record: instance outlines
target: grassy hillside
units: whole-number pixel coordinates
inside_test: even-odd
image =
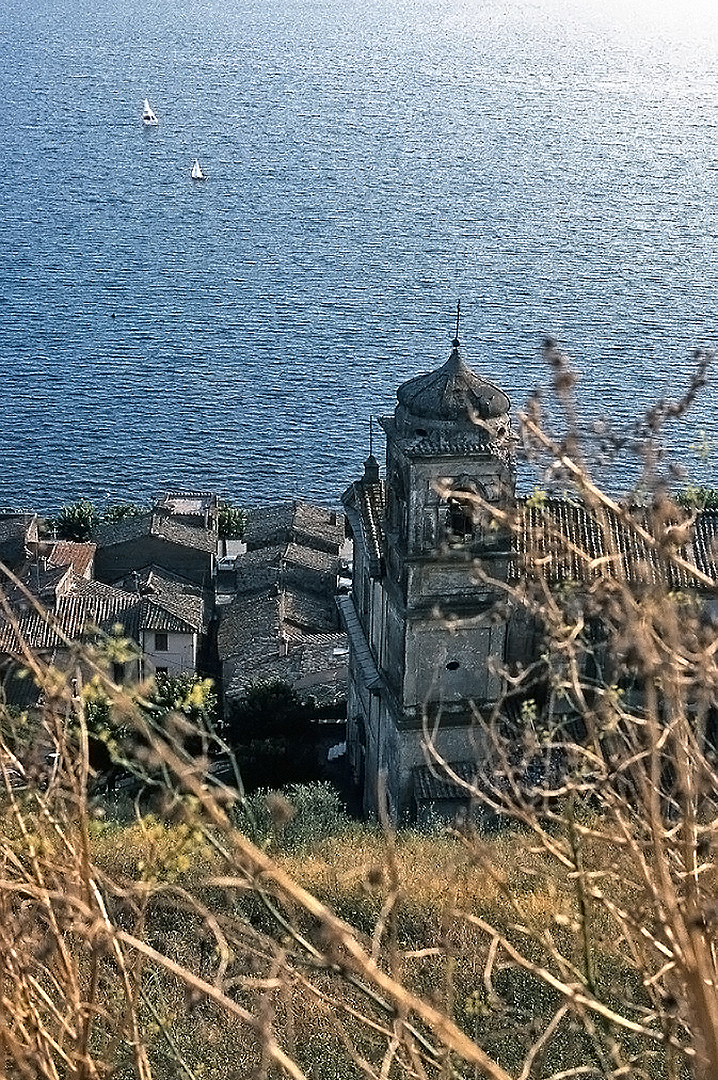
[[[22,795],[5,821],[4,852],[26,884],[19,894],[5,889],[4,932],[22,940],[27,988],[20,981],[6,1003],[17,1016],[30,1009],[31,985],[44,983],[45,999],[33,1006],[49,1060],[38,1070],[38,1045],[26,1061],[32,1075],[48,1075],[58,1047],[78,1046],[78,1024],[87,1024],[85,1057],[113,1077],[154,1076],[281,1076],[289,1071],[266,1051],[270,1031],[302,1075],[330,1080],[368,1076],[492,1075],[450,1052],[425,1018],[417,1017],[349,956],[334,927],[308,908],[275,875],[246,859],[247,839],[234,825],[210,823],[194,798],[177,799],[167,822],[150,815],[126,824],[108,817],[108,806],[90,805],[85,826],[65,820],[62,834],[38,813],[34,795]],[[541,1034],[550,1033],[534,1054],[531,1076],[546,1077],[580,1068],[585,1075],[607,1075],[604,1042],[571,1016],[563,994],[537,973],[543,966],[577,987],[585,986],[587,962],[594,971],[596,994],[611,1007],[640,1016],[651,1008],[627,943],[616,939],[614,922],[597,906],[591,911],[589,953],[582,932],[581,896],[575,878],[529,830],[512,828],[490,836],[403,832],[395,836],[342,819],[334,820],[335,835],[321,836],[321,803],[331,817],[337,807],[326,790],[295,790],[295,805],[313,810],[286,835],[293,809],[285,796],[271,796],[258,852],[289,879],[349,925],[366,956],[396,983],[447,1017],[511,1077],[519,1077]],[[623,1030],[621,1054],[637,1054],[651,1076],[670,1078],[670,1055]],[[629,867],[613,899],[628,906],[633,900]],[[602,821],[586,817],[581,823],[593,864],[589,835]],[[57,891],[51,902],[39,900],[37,881]],[[142,1048],[142,1066],[131,1036],[132,1025]],[[567,841],[557,829],[551,841],[559,848]],[[58,990],[70,983],[61,1009]],[[604,867],[616,885],[616,865]],[[256,797],[255,813],[267,807]]]

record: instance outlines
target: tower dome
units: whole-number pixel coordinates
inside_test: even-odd
[[[398,403],[412,416],[431,420],[449,422],[474,422],[477,418],[484,420],[501,417],[508,413],[510,406],[509,398],[500,389],[471,370],[460,355],[458,337],[453,340],[452,352],[447,362],[437,370],[413,378],[402,384],[397,391]]]

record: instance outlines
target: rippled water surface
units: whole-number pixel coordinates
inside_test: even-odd
[[[397,383],[448,358],[457,297],[462,301],[461,337],[469,363],[506,390],[517,408],[547,376],[538,348],[546,332],[561,339],[579,368],[582,411],[624,423],[661,394],[675,394],[689,377],[693,349],[715,343],[718,271],[718,16],[696,0],[640,6],[553,0],[416,0],[412,5],[384,0],[209,0],[181,5],[171,0],[5,0],[0,15],[1,179],[0,400],[0,504],[52,508],[79,497],[145,499],[172,485],[211,488],[242,503],[301,493],[332,505],[367,454],[369,417],[390,411]],[[677,456],[700,479],[715,472],[715,391],[708,386],[688,422],[675,428]],[[160,119],[158,129],[143,129],[139,113],[147,95]],[[195,155],[210,177],[203,185],[188,178]]]

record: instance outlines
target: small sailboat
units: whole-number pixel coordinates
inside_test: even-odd
[[[142,121],[145,126],[158,126],[158,120],[151,107],[147,98],[145,98],[142,116]]]
[[[201,181],[206,180],[206,176],[203,172],[200,165],[198,159],[195,159],[194,163],[191,170],[191,179]]]

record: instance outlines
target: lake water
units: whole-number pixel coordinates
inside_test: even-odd
[[[174,485],[214,490],[241,504],[300,494],[333,505],[368,453],[369,418],[392,410],[396,385],[448,358],[458,297],[462,305],[461,339],[468,362],[507,391],[516,409],[548,376],[538,348],[545,333],[556,335],[576,362],[582,413],[624,425],[657,397],[677,393],[690,376],[693,349],[715,344],[718,269],[718,10],[698,0],[638,2],[575,0],[331,0],[142,0],[4,0],[0,16],[0,142],[0,275],[0,504],[48,509],[79,498],[145,500]],[[714,388],[707,387],[691,415],[673,433],[677,457],[697,479],[711,479],[718,451]],[[144,129],[139,116],[146,95],[160,119],[157,129]],[[195,155],[210,178],[202,185],[188,177]],[[630,483],[629,462],[615,467],[612,484]]]

